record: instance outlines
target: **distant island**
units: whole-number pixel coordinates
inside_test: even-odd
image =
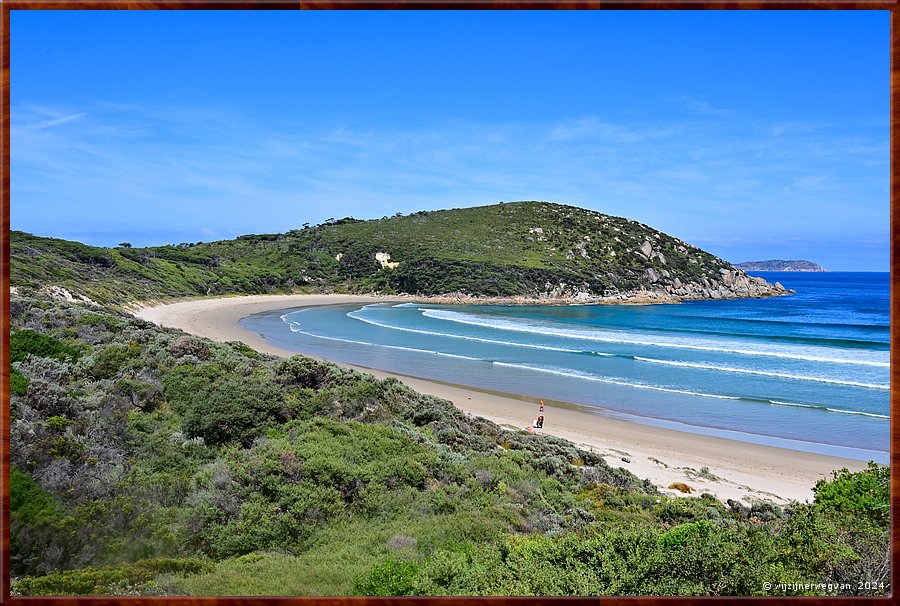
[[[365,221],[348,217],[278,234],[245,235],[232,240],[139,248],[124,243],[114,248],[103,248],[11,231],[12,285],[18,288],[59,287],[102,304],[203,295],[286,293],[373,293],[445,298],[447,303],[471,301],[523,303],[643,303],[775,296],[788,293],[783,287],[749,275],[720,258],[637,221],[566,205],[529,201],[400,215]]]
[[[735,264],[736,268],[746,271],[794,272],[825,272],[829,270],[813,262],[804,260],[777,260],[752,261]]]

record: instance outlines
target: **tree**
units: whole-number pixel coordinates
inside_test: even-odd
[[[129,242],[122,242],[117,245],[121,248],[132,248],[132,244]]]

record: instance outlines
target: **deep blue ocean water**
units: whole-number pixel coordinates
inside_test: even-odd
[[[278,346],[331,359],[411,375],[545,399],[563,400],[589,406],[599,414],[626,418],[648,424],[804,450],[886,462],[889,445],[889,273],[773,273],[753,273],[797,291],[792,296],[731,301],[698,301],[675,305],[619,306],[464,306],[415,303],[331,306],[263,313],[243,319],[241,324]],[[523,425],[530,420],[532,408],[523,409]]]

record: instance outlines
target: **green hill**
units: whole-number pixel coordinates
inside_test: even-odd
[[[142,248],[102,248],[12,231],[12,286],[32,288],[54,284],[101,303],[124,303],[136,300],[215,294],[320,291],[374,292],[434,295],[461,293],[474,296],[595,299],[604,296],[667,298],[728,298],[782,294],[784,289],[750,277],[723,260],[641,223],[579,208],[542,202],[520,202],[471,208],[423,212],[368,221],[347,218],[280,234],[246,235],[233,240]]]

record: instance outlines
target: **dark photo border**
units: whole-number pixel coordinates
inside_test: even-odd
[[[893,419],[900,418],[899,374],[900,360],[897,347],[891,347],[890,435],[891,491],[891,573],[892,597],[754,597],[740,598],[656,597],[550,598],[482,597],[394,598],[358,597],[276,597],[254,598],[226,597],[10,597],[10,403],[9,380],[10,298],[10,83],[10,12],[26,10],[272,10],[436,9],[451,10],[495,9],[670,10],[877,10],[890,12],[890,221],[891,225],[890,302],[891,318],[900,318],[900,292],[897,233],[900,228],[900,94],[900,0],[750,0],[718,1],[684,0],[679,1],[639,0],[492,0],[315,0],[290,2],[278,0],[184,0],[180,1],[104,0],[0,0],[0,60],[0,80],[2,111],[2,180],[0,270],[0,377],[2,404],[0,411],[0,568],[0,604],[61,606],[123,604],[138,606],[149,604],[220,605],[243,604],[254,605],[319,604],[333,606],[416,604],[437,606],[522,604],[579,606],[640,604],[644,605],[717,603],[726,604],[734,602],[766,606],[788,602],[808,605],[853,603],[858,606],[891,603],[900,553],[900,527],[898,523],[900,476],[897,472],[900,431]],[[892,344],[897,344],[900,332],[895,322],[891,322],[890,334]]]

